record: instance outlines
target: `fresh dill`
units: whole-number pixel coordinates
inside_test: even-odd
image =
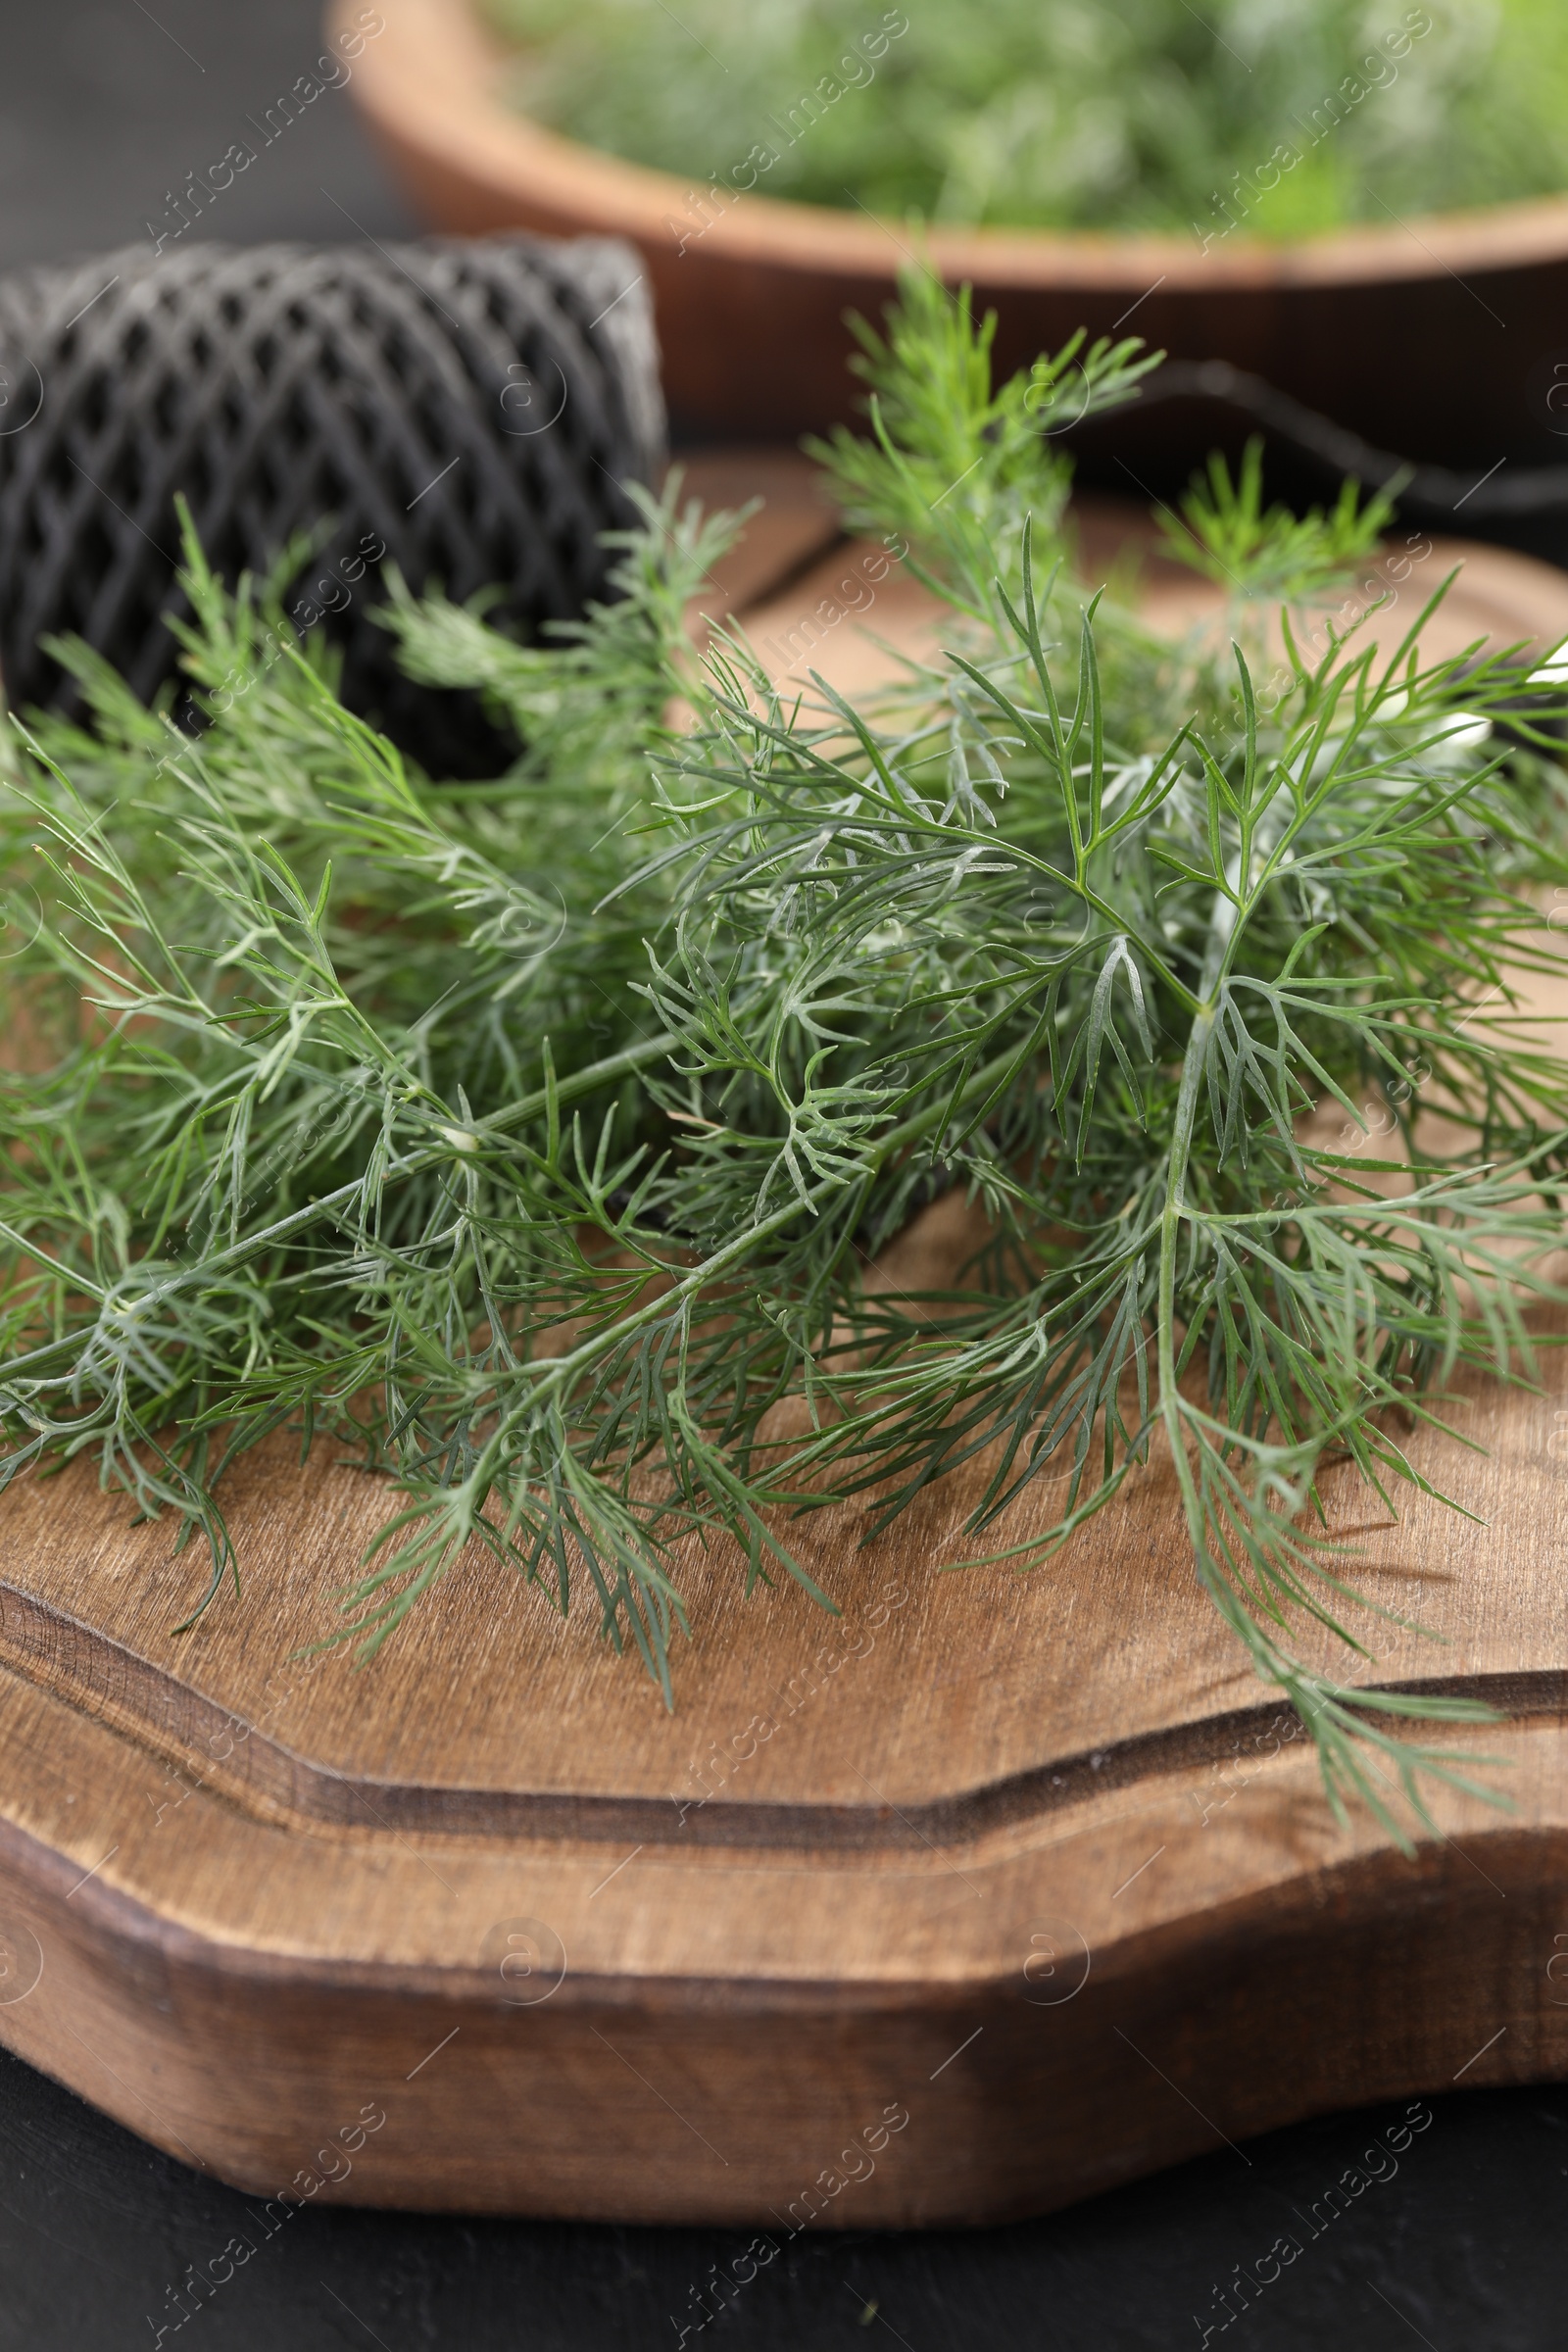
[[[1532,1302],[1551,1300],[1568,1157],[1568,1070],[1517,1011],[1530,973],[1556,967],[1540,927],[1539,887],[1568,882],[1568,804],[1550,731],[1562,700],[1496,649],[1437,661],[1383,614],[1308,655],[1301,612],[1368,550],[1386,514],[1353,499],[1305,521],[1263,509],[1255,466],[1198,486],[1176,542],[1231,583],[1231,642],[1167,645],[1075,575],[1058,417],[1128,399],[1152,359],[1083,341],[998,387],[988,321],[916,272],[882,337],[862,332],[873,430],[821,451],[851,525],[900,535],[948,612],[944,651],[853,708],[823,683],[786,701],[736,629],[699,658],[682,616],[737,526],[665,492],[618,546],[615,599],[538,648],[513,644],[472,612],[397,589],[386,617],[416,679],[482,690],[523,748],[492,783],[429,779],[339,703],[328,652],[291,643],[268,583],[216,581],[189,534],[184,662],[199,732],[144,707],[83,647],[61,646],[90,714],[18,727],[3,806],[8,1019],[19,1048],[1,1088],[0,1477],[88,1454],[136,1506],[207,1537],[213,1596],[236,1562],[221,1504],[225,1469],[275,1429],[352,1441],[397,1493],[345,1614],[345,1636],[372,1651],[475,1543],[566,1607],[586,1586],[606,1631],[669,1689],[683,1539],[732,1540],[748,1579],[808,1575],[790,1550],[792,1515],[861,1494],[881,1529],[947,1471],[971,1463],[970,1553],[1030,1565],[1059,1551],[1143,1463],[1171,1465],[1197,1575],[1253,1664],[1301,1713],[1336,1806],[1358,1794],[1391,1826],[1390,1779],[1420,1807],[1422,1772],[1462,1780],[1459,1757],[1415,1748],[1388,1720],[1477,1711],[1352,1685],[1301,1660],[1292,1623],[1353,1637],[1348,1561],[1319,1509],[1319,1470],[1347,1461],[1382,1494],[1422,1478],[1399,1442],[1457,1367],[1528,1374]],[[940,1298],[891,1295],[871,1264],[936,1191],[972,1196],[975,1261]],[[1381,1160],[1310,1140],[1323,1105],[1362,1126],[1370,1089],[1398,1139]],[[986,1534],[1022,1497],[1037,1521],[1025,1539]],[[1060,1572],[1093,1574],[1092,1536]]]
[[[892,217],[1094,230],[1193,230],[1205,245],[1237,232],[1288,238],[1363,220],[1557,193],[1568,183],[1568,24],[1558,0],[1394,0],[1375,10],[1358,0],[924,0],[919,8],[886,8],[874,0],[481,0],[498,32],[517,49],[503,83],[520,109],[590,145],[680,175],[708,199],[706,213],[674,207],[674,238],[702,235],[706,220],[749,192],[842,208],[852,200]]]

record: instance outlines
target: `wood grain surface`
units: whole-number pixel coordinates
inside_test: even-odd
[[[948,1482],[874,1544],[853,1508],[807,1522],[798,1539],[838,1618],[791,1588],[743,1597],[734,1558],[693,1551],[683,1570],[694,1639],[678,1652],[673,1715],[636,1666],[484,1559],[464,1562],[370,1667],[318,1652],[386,1491],[318,1445],[305,1468],[282,1440],[237,1468],[228,1502],[245,1587],[176,1638],[206,1571],[77,1469],[0,1501],[0,2038],[163,2147],[254,2192],[258,2232],[314,2199],[744,2226],[776,2245],[800,2227],[978,2222],[1056,2204],[1205,2148],[1336,2105],[1568,2072],[1568,1367],[1547,1349],[1539,1394],[1473,1383],[1454,1410],[1475,1450],[1418,1436],[1410,1448],[1474,1517],[1414,1496],[1396,1529],[1348,1480],[1328,1489],[1336,1525],[1362,1543],[1365,1591],[1425,1634],[1380,1623],[1362,1680],[1487,1696],[1501,1720],[1458,1738],[1513,1810],[1452,1795],[1409,1858],[1365,1819],[1335,1828],[1300,1729],[1252,1677],[1195,1586],[1167,1471],[1155,1460],[1064,1554],[1032,1575],[951,1568],[979,1465]],[[861,683],[902,645],[937,634],[930,607],[894,565],[860,602],[868,551],[843,543],[796,461],[772,455],[693,467],[704,496],[761,484],[769,502],[704,609],[742,615],[757,644],[833,674]],[[1453,643],[1568,634],[1568,580],[1519,559],[1463,548]],[[1161,564],[1132,514],[1089,505],[1078,521],[1090,568],[1132,542],[1162,626],[1202,618],[1206,592]],[[923,1287],[967,1247],[962,1203],[942,1200],[894,1246],[884,1279]],[[1024,1498],[1001,1532],[1012,1541],[1051,1514],[1049,1491]]]

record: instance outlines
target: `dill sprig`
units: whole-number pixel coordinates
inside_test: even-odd
[[[1347,1461],[1383,1496],[1425,1481],[1399,1432],[1441,1419],[1441,1387],[1461,1366],[1530,1377],[1533,1302],[1551,1301],[1568,1152],[1568,1072],[1520,1010],[1530,974],[1548,969],[1538,886],[1568,880],[1556,700],[1502,650],[1434,661],[1420,643],[1440,591],[1391,649],[1301,615],[1362,557],[1385,514],[1353,501],[1305,521],[1263,510],[1255,466],[1196,488],[1179,542],[1232,582],[1230,641],[1166,645],[1075,574],[1058,416],[1125,400],[1150,361],[1132,344],[1072,349],[995,388],[988,322],[915,273],[884,337],[863,336],[873,433],[822,451],[853,522],[902,536],[950,613],[945,651],[854,707],[823,681],[786,701],[736,629],[698,658],[682,617],[737,518],[704,518],[672,482],[619,544],[616,598],[542,647],[517,647],[470,612],[398,588],[386,618],[416,678],[482,690],[524,748],[491,783],[431,780],[339,703],[329,653],[291,642],[272,582],[218,583],[189,532],[184,662],[200,731],[141,706],[88,651],[65,645],[90,718],[21,728],[2,810],[14,1070],[3,1081],[2,1478],[87,1452],[137,1506],[207,1537],[211,1599],[237,1565],[220,1499],[227,1466],[280,1426],[353,1442],[399,1493],[346,1607],[344,1635],[371,1653],[474,1543],[568,1606],[586,1579],[608,1637],[636,1647],[668,1695],[683,1539],[731,1539],[752,1584],[783,1573],[817,1591],[789,1544],[792,1515],[864,1494],[875,1533],[958,1464],[981,1466],[967,1543],[1024,1567],[1059,1551],[1142,1464],[1172,1465],[1197,1575],[1252,1661],[1311,1729],[1335,1808],[1357,1795],[1398,1836],[1392,1789],[1422,1809],[1422,1774],[1472,1787],[1459,1756],[1413,1746],[1388,1719],[1481,1712],[1343,1681],[1301,1658],[1292,1626],[1327,1628],[1362,1659],[1348,1554],[1326,1530],[1320,1472]],[[941,1295],[910,1298],[877,1283],[875,1255],[940,1190],[973,1197],[974,1262]],[[1318,1141],[1325,1106],[1362,1132],[1375,1096],[1386,1155]],[[986,1533],[1026,1497],[1049,1523],[1010,1543]]]

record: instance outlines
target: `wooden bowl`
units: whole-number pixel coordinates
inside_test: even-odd
[[[1547,409],[1556,358],[1568,359],[1568,196],[1274,243],[1237,234],[1202,251],[1196,235],[1107,235],[982,228],[933,229],[928,250],[949,282],[972,281],[981,305],[999,309],[998,365],[1008,372],[1085,324],[1092,333],[1134,332],[1180,358],[1224,360],[1255,372],[1377,443],[1431,462],[1466,463],[1544,445],[1542,431],[1568,421]],[[352,88],[372,130],[420,207],[445,229],[479,233],[516,225],[554,234],[618,234],[640,251],[655,295],[675,430],[694,438],[789,436],[850,415],[858,391],[845,370],[847,310],[878,318],[909,246],[906,228],[858,213],[745,195],[722,210],[684,181],[560,137],[510,109],[497,91],[501,53],[467,0],[379,0],[384,25],[356,58]],[[355,0],[333,0],[330,23],[343,30],[364,15]]]

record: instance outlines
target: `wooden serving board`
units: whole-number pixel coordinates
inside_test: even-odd
[[[228,1502],[246,1588],[175,1639],[206,1571],[78,1470],[0,1502],[0,2038],[166,2149],[255,2193],[261,2230],[300,2198],[760,2228],[984,2222],[1055,2204],[1339,2104],[1568,2070],[1568,1363],[1548,1352],[1539,1396],[1475,1385],[1459,1415],[1484,1451],[1414,1442],[1477,1519],[1412,1498],[1400,1527],[1365,1526],[1367,1591],[1438,1638],[1385,1629],[1366,1680],[1484,1695],[1503,1720],[1459,1740],[1512,1794],[1511,1814],[1453,1796],[1409,1859],[1365,1818],[1335,1828],[1300,1730],[1252,1678],[1195,1586],[1167,1473],[1155,1463],[1049,1568],[950,1573],[971,1487],[961,1473],[865,1549],[855,1509],[805,1524],[801,1548],[843,1613],[830,1619],[794,1588],[742,1596],[734,1560],[694,1554],[685,1571],[695,1640],[679,1653],[673,1716],[636,1666],[483,1559],[453,1573],[370,1668],[304,1651],[336,1624],[335,1599],[386,1507],[385,1490],[318,1446],[304,1470],[283,1443],[239,1466]],[[720,497],[760,482],[770,503],[711,600],[790,657],[790,633],[815,614],[811,662],[850,683],[889,657],[856,634],[859,619],[904,644],[932,629],[930,610],[895,568],[860,605],[866,551],[843,547],[793,459],[727,459],[693,484]],[[1521,560],[1460,549],[1467,564],[1449,630],[1555,640],[1568,632],[1568,579]],[[941,1201],[889,1253],[887,1280],[918,1288],[962,1245],[960,1204]],[[1169,618],[1192,612],[1193,588],[1148,564],[1144,593]],[[1080,519],[1088,549],[1125,542],[1130,517],[1093,507]],[[1046,1521],[1046,1493],[1015,1509],[1005,1539]],[[1330,1496],[1347,1529],[1369,1515],[1348,1483]]]

